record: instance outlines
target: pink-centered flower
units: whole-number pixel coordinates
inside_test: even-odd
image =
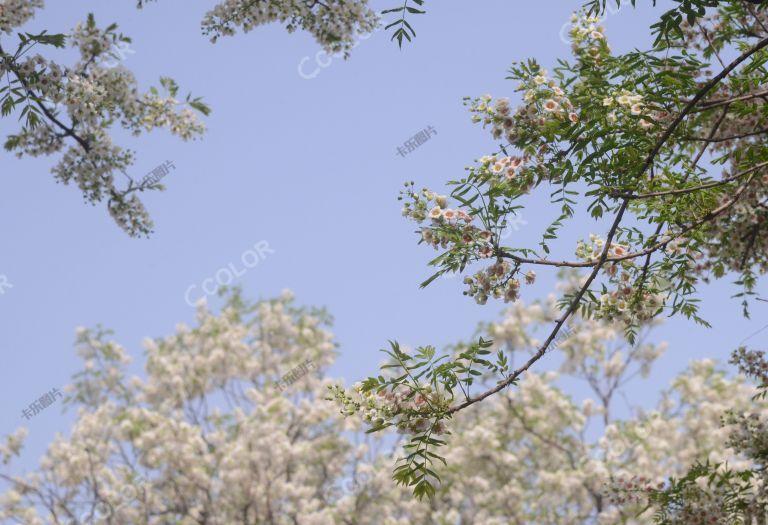
[[[615,257],[619,257],[623,256],[627,253],[626,248],[620,245],[616,245],[612,247],[613,254]]]
[[[551,112],[555,111],[560,108],[559,107],[559,103],[552,99],[548,99],[544,104],[544,109],[549,112]]]

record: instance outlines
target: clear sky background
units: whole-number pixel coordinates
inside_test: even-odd
[[[479,306],[461,294],[460,278],[439,280],[423,291],[417,285],[430,274],[426,264],[435,252],[416,244],[414,225],[400,217],[397,195],[405,179],[440,190],[443,181],[460,177],[471,160],[496,149],[488,133],[472,123],[461,97],[486,94],[517,97],[505,74],[512,61],[535,57],[548,68],[571,53],[559,34],[580,0],[444,0],[427,2],[429,14],[412,19],[419,37],[400,52],[384,30],[361,42],[349,60],[316,55],[319,48],[308,34],[289,34],[275,24],[211,44],[200,34],[199,23],[213,1],[163,0],[136,11],[133,0],[52,0],[25,29],[66,32],[91,11],[103,27],[114,21],[134,41],[124,60],[145,90],[162,75],[174,77],[183,89],[203,96],[213,109],[204,139],[186,144],[162,131],[136,139],[122,137],[118,143],[136,150],[138,160],[129,174],[138,179],[167,160],[177,167],[163,180],[168,191],[150,193],[145,200],[157,226],[150,239],[131,239],[116,227],[103,206],[84,205],[78,189],[55,184],[50,170],[55,158],[21,159],[0,151],[0,271],[14,287],[0,295],[0,436],[24,424],[31,432],[19,468],[32,468],[56,432],[68,433],[73,414],[61,414],[59,402],[27,422],[20,411],[51,388],[62,388],[81,365],[73,350],[74,328],[101,324],[116,331],[115,337],[142,364],[142,338],[171,335],[177,322],[193,323],[194,311],[185,301],[185,291],[232,263],[239,268],[241,254],[263,240],[274,251],[236,281],[250,298],[272,297],[285,288],[293,289],[299,303],[326,306],[334,316],[340,356],[329,375],[353,381],[374,373],[387,339],[395,338],[407,345],[445,344],[469,337],[479,321],[498,319],[502,303]],[[729,296],[735,291],[728,278],[701,289],[702,313],[715,327],[709,330],[677,317],[655,331],[653,339],[670,341],[670,348],[650,379],[628,389],[631,401],[649,406],[691,358],[714,357],[724,360],[733,348],[768,322],[768,303],[755,303],[751,322],[742,318],[739,302]],[[637,11],[627,8],[606,18],[607,36],[616,52],[649,45],[649,26],[662,12],[646,7]],[[511,236],[519,245],[535,245],[553,213],[542,197],[523,216],[528,223]],[[585,216],[565,231],[555,247],[563,257],[571,257],[577,238],[604,231]],[[438,134],[406,157],[397,156],[396,147],[430,124]],[[555,275],[541,271],[536,286],[523,288],[529,301],[551,292]],[[751,338],[750,343],[765,348],[767,330]],[[14,123],[4,118],[0,125],[3,136],[15,130]],[[373,2],[377,8],[389,7],[395,0]],[[546,359],[537,365],[539,371],[554,365]]]

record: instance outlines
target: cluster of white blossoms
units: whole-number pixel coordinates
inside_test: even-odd
[[[13,29],[22,25],[32,18],[36,9],[42,8],[44,4],[44,0],[0,0],[0,33],[12,33]]]
[[[497,255],[495,247],[498,243],[498,236],[489,230],[471,224],[474,217],[462,210],[450,209],[448,198],[426,189],[416,193],[410,184],[406,184],[406,189],[401,192],[401,199],[407,199],[402,208],[402,214],[420,224],[429,219],[431,224],[420,228],[421,241],[437,249],[458,249],[470,254],[479,260],[490,259]],[[463,294],[474,298],[478,304],[485,304],[490,296],[509,302],[519,299],[520,281],[511,273],[512,265],[498,257],[495,262],[488,267],[464,279],[467,289]],[[520,158],[490,156],[479,159],[483,165],[498,173],[514,171],[521,168],[522,162]],[[531,270],[524,274],[525,284],[534,284],[536,273]]]
[[[598,261],[604,250],[605,244],[605,240],[597,234],[590,234],[589,238],[590,244],[580,239],[577,243],[577,247],[574,254],[580,259],[590,262]],[[626,246],[613,242],[608,250],[607,257],[614,258],[622,257],[627,255],[628,251]]]
[[[323,1],[303,0],[224,0],[207,13],[202,23],[203,31],[211,36],[213,43],[221,36],[233,35],[238,27],[247,33],[258,26],[274,22],[285,23],[287,31],[292,32],[300,28],[312,34],[327,53],[347,53],[353,48],[358,37],[373,32],[379,24],[379,16],[368,4],[368,0],[327,0]]]
[[[447,196],[435,193],[426,188],[419,192],[414,191],[411,185],[406,184],[406,189],[401,192],[401,200],[408,199],[403,203],[402,215],[420,224],[428,220],[430,225],[421,227],[420,231],[421,241],[428,244],[436,249],[460,246],[476,251],[480,257],[489,257],[492,253],[493,234],[472,224],[473,216],[463,210],[450,208]]]
[[[639,515],[646,503],[611,505],[609,499],[614,479],[632,479],[657,486],[670,475],[678,475],[697,460],[733,460],[733,451],[722,446],[726,431],[720,427],[720,417],[730,407],[746,407],[754,390],[740,378],[730,379],[711,361],[694,362],[673,384],[656,407],[643,406],[634,419],[617,418],[623,385],[639,371],[647,374],[666,346],[648,343],[631,346],[622,338],[623,326],[579,318],[572,322],[570,335],[555,348],[565,355],[559,373],[531,373],[518,386],[486,400],[475,410],[460,411],[451,422],[452,437],[445,454],[450,469],[440,473],[443,480],[431,508],[408,506],[410,520],[431,523],[476,523],[484,525],[527,523],[626,525],[649,525],[654,522],[652,510]],[[502,321],[490,324],[497,349],[514,354],[522,361],[537,348],[536,329],[548,329],[560,312],[554,295],[545,304],[516,302],[505,314]],[[557,387],[561,373],[583,381],[592,393],[573,399]],[[394,494],[387,502],[402,510],[405,504],[392,502],[399,494]],[[405,518],[391,523],[410,523]]]
[[[146,369],[140,376],[130,376],[128,353],[105,332],[79,329],[76,345],[85,365],[68,390],[77,409],[77,419],[67,436],[58,435],[39,464],[42,473],[17,476],[0,472],[8,490],[0,494],[0,522],[15,522],[29,525],[103,523],[157,524],[159,519],[185,525],[205,522],[223,525],[244,520],[250,523],[296,523],[319,525],[337,522],[334,510],[324,498],[333,481],[342,477],[355,448],[342,431],[356,429],[352,423],[343,421],[331,404],[323,400],[328,383],[317,370],[297,380],[289,395],[280,395],[275,387],[283,374],[308,357],[324,369],[334,360],[334,344],[324,311],[294,306],[290,292],[276,299],[250,304],[235,295],[217,315],[200,302],[194,327],[179,325],[174,335],[145,341]],[[18,454],[21,436],[17,435],[0,448],[3,456]],[[39,495],[67,488],[53,501]]]
[[[675,380],[656,407],[645,405],[627,420],[615,415],[626,381],[652,366],[665,346],[651,343],[631,346],[623,338],[623,326],[579,318],[571,322],[569,335],[552,350],[563,354],[559,373],[528,373],[519,384],[451,418],[449,445],[443,449],[449,468],[440,471],[442,481],[431,503],[418,502],[391,480],[392,453],[370,435],[362,439],[362,418],[343,418],[336,406],[324,400],[333,381],[320,376],[334,360],[334,343],[321,312],[294,306],[289,293],[254,305],[235,297],[216,315],[200,304],[194,327],[180,325],[172,336],[146,340],[146,374],[128,377],[128,352],[102,332],[80,329],[77,348],[86,365],[69,391],[80,411],[70,433],[55,438],[36,471],[23,475],[0,474],[9,486],[0,496],[0,520],[35,525],[50,523],[108,523],[155,524],[159,516],[183,525],[205,522],[223,525],[236,522],[317,525],[356,523],[363,525],[407,525],[411,523],[470,523],[481,525],[520,523],[649,525],[653,522],[651,510],[638,516],[644,505],[610,505],[604,493],[613,480],[645,478],[653,483],[681,473],[697,460],[736,461],[733,451],[723,446],[729,431],[719,425],[726,410],[744,413],[754,392],[740,377],[730,379],[711,361],[696,362]],[[515,303],[490,329],[496,349],[522,360],[539,345],[534,334],[547,330],[560,311],[554,295],[543,303]],[[361,395],[357,387],[354,409],[370,424],[399,412],[413,415],[396,428],[407,435],[426,427],[417,417],[422,407],[442,401],[435,391],[406,389]],[[279,395],[274,387],[280,376],[308,357],[321,368],[301,378],[289,395]],[[562,374],[584,381],[591,393],[572,398],[557,385]],[[16,433],[0,446],[4,460],[19,453],[24,433]],[[332,488],[363,473],[367,480],[339,493]],[[449,434],[439,424],[434,431]]]
[[[765,201],[768,197],[768,175],[761,169],[762,173],[754,178],[737,203],[708,226],[707,234],[712,240],[707,246],[708,255],[714,259],[722,261],[730,270],[741,272],[755,269],[762,275],[768,273],[768,208]],[[720,201],[727,201],[732,197],[725,194]],[[707,269],[712,268],[712,263],[703,266]]]
[[[523,104],[513,112],[507,98],[499,98],[494,103],[492,95],[487,95],[477,98],[465,98],[465,103],[473,115],[471,120],[476,123],[482,123],[483,127],[490,126],[493,138],[497,140],[503,137],[511,144],[519,144],[532,134],[545,132],[553,128],[559,127],[559,123],[565,121],[575,125],[580,120],[573,105],[563,89],[558,85],[555,79],[549,77],[546,69],[539,69],[536,73],[525,76],[518,87],[517,91],[524,91]]]
[[[133,180],[125,173],[134,161],[134,153],[112,143],[110,132],[114,122],[135,135],[163,127],[184,140],[200,136],[206,129],[192,109],[196,102],[180,101],[175,98],[178,87],[171,79],[161,79],[170,96],[163,97],[154,90],[140,95],[134,75],[122,66],[110,68],[102,67],[101,62],[109,56],[111,47],[120,37],[114,33],[114,26],[102,31],[90,16],[88,21],[77,25],[67,39],[70,45],[80,51],[80,61],[70,68],[62,66],[37,54],[15,61],[6,56],[3,65],[6,73],[13,74],[20,87],[30,98],[43,106],[39,125],[26,125],[16,134],[9,137],[5,147],[16,151],[17,156],[40,156],[63,152],[58,164],[51,169],[57,181],[65,184],[76,183],[86,201],[93,203],[104,201],[116,222],[131,235],[148,234],[152,229],[152,221],[136,193],[150,188]]]
[[[639,299],[635,290],[632,286],[625,286],[618,289],[600,295],[598,308],[595,312],[596,318],[612,321],[616,320],[629,324],[648,320],[656,316],[664,305],[664,294],[642,291]]]
[[[651,113],[660,120],[668,118],[669,114],[665,112],[654,111],[650,112],[647,106],[643,102],[643,96],[625,89],[623,89],[611,95],[606,97],[602,100],[603,107],[612,109],[606,116],[606,119],[609,124],[615,124],[621,119],[625,122],[630,117],[637,117],[640,128],[647,129],[653,127],[653,119],[649,120],[643,116]]]
[[[481,169],[490,173],[498,177],[502,181],[511,181],[517,179],[525,179],[525,168],[526,156],[504,156],[490,155],[484,156],[478,159]]]
[[[639,289],[631,284],[632,276],[627,270],[635,266],[632,258],[615,262],[608,262],[603,268],[603,272],[614,289],[601,294],[594,313],[597,318],[612,321],[619,321],[630,324],[649,320],[659,313],[665,302],[665,296],[649,286]],[[588,243],[582,240],[578,241],[575,253],[579,259],[593,263],[599,261],[605,249],[605,240],[597,235],[591,234]],[[628,246],[612,242],[606,253],[607,258],[620,258],[626,256],[629,252]]]
[[[506,303],[518,300],[520,291],[520,281],[516,278],[510,276],[511,264],[499,258],[495,263],[485,269],[481,270],[470,276],[465,277],[463,281],[467,288],[463,293],[475,299],[478,304],[485,305],[489,297],[501,299]],[[527,271],[524,277],[526,284],[533,284],[535,280],[535,271]]]
[[[372,426],[393,425],[399,434],[422,434],[428,431],[436,435],[445,434],[446,428],[443,421],[432,421],[428,414],[437,406],[445,405],[445,397],[436,392],[428,385],[417,390],[402,384],[397,386],[394,390],[364,391],[362,383],[355,383],[352,394],[347,392],[342,388],[336,385],[329,387],[330,395],[329,399],[341,406],[341,413],[345,416],[349,416],[359,413],[364,421]]]
[[[686,472],[684,476],[671,477],[669,483],[645,493],[634,487],[619,487],[617,493],[629,493],[632,499],[644,499],[658,516],[664,518],[663,523],[686,525],[733,523],[760,523],[764,520],[768,506],[768,474],[765,467],[768,457],[768,421],[765,415],[765,389],[768,385],[765,381],[768,364],[765,360],[765,352],[749,350],[742,347],[732,354],[731,363],[737,365],[740,371],[758,383],[758,392],[752,397],[753,403],[748,409],[734,406],[725,412],[720,433],[726,433],[722,440],[731,457],[702,458]]]
[[[574,13],[571,17],[571,28],[569,32],[573,54],[582,59],[587,58],[592,60],[595,64],[600,64],[603,58],[610,53],[610,47],[607,42],[605,35],[605,28],[601,24],[601,18],[597,16],[591,16],[581,11],[581,13]]]

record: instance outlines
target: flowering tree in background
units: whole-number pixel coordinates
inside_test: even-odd
[[[768,362],[765,358],[765,352],[748,350],[743,347],[734,352],[731,362],[739,367],[740,371],[758,381],[759,390],[753,399],[756,403],[747,410],[729,409],[723,417],[723,425],[729,430],[724,444],[739,455],[729,461],[699,460],[681,476],[671,478],[668,483],[653,484],[646,478],[622,479],[613,485],[612,502],[629,507],[645,503],[645,509],[655,511],[655,523],[662,525],[685,525],[730,523],[763,525],[768,521],[768,475],[765,470],[768,463],[768,422],[764,401],[768,387]]]
[[[0,519],[27,525],[49,523],[211,524],[254,523],[295,523],[295,517],[308,524],[329,523],[331,512],[323,503],[322,494],[339,475],[351,443],[340,434],[344,426],[322,397],[326,387],[316,371],[297,379],[282,394],[278,387],[280,377],[308,358],[321,370],[332,361],[334,346],[324,311],[294,307],[288,293],[277,299],[248,305],[233,294],[218,316],[199,305],[195,328],[180,326],[172,337],[146,341],[146,378],[125,376],[129,357],[104,331],[79,330],[77,345],[86,365],[71,387],[70,405],[78,407],[77,420],[69,437],[58,436],[49,449],[38,472],[22,478],[5,477],[14,489],[4,495]],[[7,443],[4,453],[18,450],[20,434]]]
[[[438,355],[433,347],[424,347],[409,356],[393,341],[385,369],[394,373],[367,378],[356,393],[338,391],[333,394],[343,405],[373,409],[372,432],[396,425],[413,436],[395,473],[396,481],[412,487],[417,496],[432,495],[444,457],[435,453],[451,416],[512,386],[551,348],[568,321],[575,317],[621,323],[630,343],[644,324],[661,314],[680,314],[706,325],[698,313],[697,287],[710,279],[734,274],[746,316],[759,275],[768,271],[768,153],[763,140],[768,130],[765,108],[768,50],[768,19],[763,8],[741,0],[684,2],[666,13],[654,27],[657,37],[652,50],[613,55],[598,16],[606,3],[594,0],[571,20],[572,62],[561,61],[551,74],[532,59],[512,66],[510,74],[523,98],[515,109],[507,98],[468,98],[466,103],[474,121],[488,128],[500,147],[468,167],[466,177],[448,182],[453,188],[448,196],[408,182],[402,193],[403,215],[419,224],[419,241],[441,252],[431,263],[438,270],[423,286],[445,273],[465,273],[466,294],[481,304],[494,297],[512,303],[520,298],[522,282],[533,283],[537,267],[583,269],[588,272],[581,283],[558,298],[560,309],[549,332],[528,359],[514,368],[504,352],[491,356],[492,341],[482,338],[457,355]],[[547,187],[554,210],[538,248],[507,245],[501,233],[525,209],[526,197]],[[588,213],[606,233],[576,242],[574,259],[551,256],[551,244],[571,218]],[[484,391],[470,394],[469,388],[490,373]],[[407,402],[379,403],[405,391]]]
[[[625,341],[621,325],[580,318],[572,323],[569,335],[559,341],[560,374],[584,381],[590,392],[583,400],[573,400],[559,388],[556,373],[528,374],[518,387],[455,417],[442,483],[429,503],[415,501],[406,487],[394,487],[390,472],[393,456],[379,439],[362,438],[360,422],[342,417],[323,397],[330,382],[322,373],[333,361],[335,348],[324,311],[297,307],[287,293],[277,299],[250,304],[234,293],[218,315],[199,305],[195,327],[179,326],[173,336],[146,341],[145,377],[128,377],[128,353],[103,330],[79,330],[76,346],[86,365],[69,389],[68,405],[79,410],[69,436],[57,436],[35,472],[23,475],[0,474],[10,488],[0,496],[0,518],[5,524],[214,524],[249,523],[290,524],[454,524],[499,525],[513,523],[583,524],[652,523],[653,514],[641,513],[645,502],[627,498],[616,506],[619,480],[643,479],[658,484],[669,474],[682,474],[698,461],[734,461],[733,451],[722,446],[728,430],[721,428],[720,417],[729,410],[737,414],[749,407],[754,390],[740,376],[730,380],[712,361],[693,362],[674,382],[653,411],[633,407],[628,417],[620,418],[622,390],[637,375],[647,376],[665,345]],[[495,336],[494,349],[524,360],[538,345],[535,334],[548,326],[558,310],[554,294],[542,303],[512,305],[500,321],[482,328]],[[20,430],[0,445],[4,464],[20,452],[24,433]],[[280,389],[280,378],[308,358],[318,366]],[[392,402],[408,403],[401,391]],[[457,344],[451,351],[463,352],[467,345]]]
[[[533,59],[514,65],[509,72],[523,96],[515,109],[507,98],[467,98],[468,111],[502,144],[470,165],[448,195],[405,184],[403,214],[419,224],[419,241],[439,250],[430,282],[444,273],[465,273],[466,294],[481,305],[494,298],[512,303],[512,323],[486,326],[475,341],[439,354],[431,345],[410,352],[393,341],[381,373],[346,391],[313,373],[302,376],[286,399],[271,389],[278,377],[309,357],[323,367],[330,363],[333,346],[321,313],[292,307],[288,298],[250,305],[234,294],[220,316],[200,307],[197,329],[180,328],[176,336],[147,343],[147,378],[125,380],[125,352],[99,331],[79,334],[87,369],[76,381],[71,402],[83,408],[70,438],[56,438],[38,472],[24,478],[4,477],[13,487],[2,500],[3,517],[22,523],[249,523],[355,523],[362,514],[373,523],[409,523],[415,518],[436,523],[625,522],[687,523],[764,520],[765,430],[760,414],[744,414],[751,392],[738,380],[730,384],[711,362],[699,362],[675,383],[656,411],[623,423],[614,419],[611,402],[634,366],[646,373],[660,350],[641,339],[659,314],[681,314],[702,324],[695,291],[708,279],[734,275],[746,315],[760,275],[768,269],[768,169],[766,98],[768,22],[762,3],[742,0],[685,0],[661,16],[653,49],[614,56],[599,18],[606,0],[592,0],[572,19],[572,62],[561,61],[551,74]],[[153,226],[137,194],[161,186],[151,181],[118,183],[134,154],[112,144],[110,133],[116,122],[135,135],[162,126],[186,140],[204,131],[194,112],[209,113],[200,99],[177,100],[178,85],[163,77],[164,98],[155,90],[139,95],[136,80],[124,67],[108,67],[114,45],[129,41],[112,26],[100,30],[91,16],[68,35],[22,33],[12,47],[0,41],[0,106],[3,116],[18,114],[23,128],[6,139],[5,148],[21,155],[63,154],[52,173],[63,183],[75,182],[88,202],[104,201],[117,223],[131,235],[147,234]],[[208,13],[202,27],[213,39],[274,21],[310,32],[327,52],[348,54],[357,35],[372,32],[380,21],[365,1],[225,0]],[[554,213],[538,247],[508,245],[502,233],[544,184],[548,184]],[[398,491],[388,486],[389,459],[353,445],[338,429],[355,430],[365,421],[375,433],[393,427],[405,438],[393,471]],[[522,283],[532,284],[540,267],[582,269],[588,273],[546,303],[525,307],[520,300]],[[564,352],[563,372],[585,379],[599,401],[576,405],[553,384],[554,378],[530,369],[554,347]],[[573,246],[575,258],[552,255],[552,242],[578,214],[589,214],[605,234],[585,236]],[[7,35],[30,19],[43,0],[0,0],[0,32]],[[30,50],[69,45],[78,49],[81,60],[68,69]],[[424,12],[407,2],[386,12],[399,13],[393,37],[400,44],[416,35],[406,16]],[[733,357],[742,370],[763,382],[761,356],[744,351]],[[339,497],[334,486],[349,472],[355,481],[364,472],[370,481]],[[344,422],[321,398],[327,387],[345,415],[361,416]],[[590,420],[602,423],[603,440],[589,440],[585,427]],[[19,451],[21,434],[4,444],[6,459]],[[406,497],[408,491],[433,498],[427,507]],[[608,348],[607,341],[622,341],[620,350]],[[541,340],[531,334],[544,327]]]
[[[124,172],[134,162],[134,153],[113,143],[110,133],[116,123],[134,135],[157,128],[164,128],[185,140],[201,135],[205,129],[193,110],[207,115],[210,109],[199,99],[188,96],[182,101],[177,99],[178,87],[172,79],[160,78],[167,95],[162,97],[154,87],[148,93],[140,93],[134,75],[121,64],[111,68],[116,44],[131,40],[118,32],[115,23],[104,29],[97,26],[93,16],[89,15],[86,22],[78,25],[68,35],[19,33],[15,44],[0,39],[0,107],[3,116],[17,115],[22,122],[20,132],[8,136],[4,144],[6,150],[16,152],[19,157],[61,154],[60,159],[52,170],[57,182],[77,185],[86,201],[94,204],[106,200],[109,212],[120,227],[133,236],[150,233],[152,221],[138,196],[140,192],[163,188],[160,184],[150,181],[136,182]],[[33,17],[35,10],[43,6],[42,0],[1,0],[0,5],[0,37],[10,34]],[[78,50],[81,59],[69,68],[32,51],[50,46],[60,48],[67,45]]]

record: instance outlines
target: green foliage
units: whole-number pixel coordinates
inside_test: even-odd
[[[762,5],[744,1],[678,0],[652,28],[656,40],[652,48],[615,55],[597,15],[607,10],[607,0],[593,0],[571,21],[572,60],[559,59],[551,74],[533,58],[514,63],[508,76],[523,99],[515,109],[506,98],[487,96],[465,99],[474,121],[488,127],[498,146],[466,168],[465,176],[447,181],[449,196],[407,182],[400,196],[403,214],[418,224],[419,242],[440,252],[429,262],[435,272],[421,284],[425,287],[444,274],[462,273],[477,265],[482,269],[464,278],[465,293],[482,305],[492,298],[517,301],[522,280],[531,285],[536,276],[531,267],[583,269],[587,274],[582,284],[565,292],[558,302],[561,311],[551,331],[525,364],[510,373],[502,353],[493,364],[484,355],[483,342],[442,361],[425,354],[413,372],[402,365],[410,362],[395,351],[403,376],[366,382],[368,389],[402,384],[417,392],[424,386],[408,378],[427,378],[433,391],[443,391],[450,407],[426,413],[439,419],[466,408],[511,385],[545,354],[572,315],[622,324],[627,341],[634,342],[641,326],[660,314],[681,315],[704,326],[710,325],[701,315],[697,288],[711,279],[733,274],[745,309],[768,265],[768,151],[764,139],[768,132],[768,106],[764,103],[768,81],[768,29]],[[547,189],[553,216],[537,247],[524,246],[503,234],[522,214],[530,194]],[[589,216],[604,233],[576,242],[575,257],[554,256],[553,240],[578,216]],[[400,479],[417,483],[431,479],[419,465],[400,469]],[[470,397],[469,388],[482,378],[488,390]]]
[[[731,362],[739,366],[740,371],[754,378],[758,385],[758,394],[753,398],[754,408],[749,414],[726,413],[723,418],[723,424],[731,430],[730,437],[724,445],[732,448],[746,459],[748,466],[735,467],[724,462],[714,463],[707,460],[698,461],[680,478],[672,478],[656,487],[643,482],[620,483],[617,492],[619,501],[645,500],[647,505],[643,511],[653,510],[656,525],[676,525],[682,523],[717,523],[740,524],[763,523],[768,511],[768,504],[763,487],[766,481],[766,468],[768,464],[768,426],[765,420],[766,375],[768,368],[764,352],[749,351],[742,347],[733,353]]]
[[[0,86],[0,116],[6,117],[20,109],[18,120],[23,121],[23,125],[31,130],[39,125],[45,117],[42,108],[43,100],[27,87],[29,81],[35,81],[38,73],[33,73],[26,81],[24,77],[4,75],[5,84]],[[49,34],[46,30],[39,33],[16,33],[19,41],[16,51],[12,54],[6,53],[0,46],[0,69],[4,68],[13,71],[18,71],[16,61],[36,45],[49,46],[56,48],[62,48],[65,43],[66,36],[62,34]],[[9,151],[15,148],[18,142],[18,137],[9,136],[4,144],[4,148]]]
[[[416,15],[425,13],[426,11],[408,5],[409,0],[405,0],[401,7],[385,9],[381,14],[396,13],[400,13],[400,18],[386,25],[385,29],[396,27],[392,35],[391,40],[397,40],[399,48],[402,48],[403,38],[410,42],[416,37],[416,32],[406,18],[408,14]],[[410,0],[415,4],[421,7],[424,3],[424,0]]]

